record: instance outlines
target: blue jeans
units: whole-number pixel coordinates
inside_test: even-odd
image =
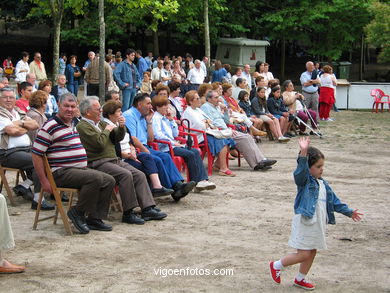
[[[131,106],[132,108],[133,103],[137,90],[138,89],[132,88],[126,88],[122,90],[122,112],[124,112],[130,108]]]
[[[67,87],[68,91],[69,91],[75,95],[77,98],[78,91],[78,87],[79,87],[78,83],[73,83],[75,84],[68,84]]]
[[[176,167],[169,154],[154,150],[147,146],[146,146],[149,150],[156,164],[161,185],[167,188],[172,188],[178,181],[182,181],[184,180],[178,169]]]
[[[134,160],[129,159],[123,160],[126,162],[141,171],[147,176],[158,173],[158,169],[152,155],[151,155],[147,153],[141,153],[137,154],[137,159],[141,162],[138,162]]]
[[[199,152],[197,149],[189,149],[181,147],[175,147],[173,150],[175,156],[179,156],[183,158],[186,163],[189,173],[191,182],[192,181],[198,182],[209,179],[208,178],[208,177]]]

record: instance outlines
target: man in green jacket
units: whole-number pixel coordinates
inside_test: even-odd
[[[101,119],[102,108],[97,97],[92,96],[82,100],[79,107],[82,118],[77,127],[81,141],[87,152],[88,162],[89,167],[109,174],[114,177],[118,185],[123,207],[123,214],[122,221],[126,223],[135,224],[144,224],[144,221],[153,220],[161,220],[168,215],[159,210],[156,206],[145,175],[140,171],[116,157],[115,144],[123,139],[126,131],[125,126],[125,119],[121,117],[117,126],[109,125]],[[141,218],[136,215],[133,209],[139,206],[142,209]]]

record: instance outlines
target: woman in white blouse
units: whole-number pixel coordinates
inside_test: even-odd
[[[183,111],[182,119],[189,119],[191,128],[200,130],[205,131],[212,126],[211,121],[204,112],[200,109],[201,101],[197,91],[192,90],[186,93],[185,98],[188,106],[184,112]],[[213,156],[217,158],[214,164],[215,167],[219,169],[219,175],[224,176],[230,176],[232,177],[237,176],[227,167],[226,156],[229,148],[235,145],[234,139],[220,139],[213,136],[207,134],[207,138],[209,149]],[[199,144],[204,141],[203,134],[196,132]]]
[[[30,71],[29,65],[28,63],[29,57],[29,53],[24,51],[20,54],[22,55],[22,59],[18,61],[18,62],[15,69],[15,74],[16,78],[15,81],[17,82],[18,88],[18,95],[20,92],[20,88],[19,88],[21,83],[26,81],[26,76]]]
[[[178,126],[177,124],[168,110],[169,101],[167,97],[159,95],[152,100],[152,104],[155,111],[152,120],[154,139],[163,140],[171,143],[174,155],[177,156],[182,157],[186,163],[189,173],[190,181],[196,182],[195,191],[209,190],[217,188],[215,184],[209,181],[202,159],[198,150],[196,149],[189,149],[175,139],[178,135]],[[160,151],[165,152],[169,151],[168,145],[159,143]]]

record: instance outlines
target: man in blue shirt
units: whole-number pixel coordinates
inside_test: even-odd
[[[134,142],[136,148],[139,148],[141,152],[151,153],[157,167],[160,180],[162,185],[168,188],[172,188],[175,192],[171,195],[175,201],[179,201],[183,197],[184,197],[195,187],[196,183],[192,181],[183,184],[183,178],[173,162],[171,157],[169,154],[154,150],[147,145],[148,141],[153,141],[154,137],[152,122],[152,118],[154,114],[152,108],[151,99],[148,94],[137,94],[134,100],[133,107],[123,113],[123,115],[126,120],[126,125],[132,136],[137,138]]]
[[[115,69],[113,73],[115,80],[122,91],[122,97],[123,95],[122,104],[122,112],[124,112],[130,108],[133,103],[136,94],[141,85],[141,80],[140,75],[137,68],[133,63],[136,54],[135,50],[131,49],[127,49],[125,53],[126,59],[120,63],[118,65]]]
[[[303,100],[307,108],[310,109],[314,110],[317,114],[318,116],[318,102],[319,98],[318,91],[318,86],[320,83],[320,81],[318,77],[316,79],[312,79],[312,74],[315,68],[313,62],[310,61],[306,63],[306,71],[301,74],[300,81],[302,85],[302,93],[305,99]]]
[[[141,80],[143,79],[143,73],[148,70],[149,66],[148,67],[148,62],[142,56],[142,52],[141,50],[137,50],[136,52],[136,56],[138,60],[137,67]]]

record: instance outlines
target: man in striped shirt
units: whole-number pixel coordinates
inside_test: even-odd
[[[79,189],[79,199],[76,205],[68,211],[68,216],[81,234],[87,234],[91,230],[109,231],[113,228],[101,220],[107,218],[111,195],[115,182],[113,177],[105,173],[87,168],[87,158],[85,149],[81,143],[79,135],[75,127],[72,122],[77,106],[77,100],[75,96],[69,92],[59,97],[59,111],[56,116],[46,122],[39,131],[36,139],[33,145],[32,156],[35,169],[39,177],[43,190],[51,194],[52,189],[44,170],[43,159],[43,155],[47,156],[56,184],[60,187]],[[87,212],[88,218],[84,219]]]

